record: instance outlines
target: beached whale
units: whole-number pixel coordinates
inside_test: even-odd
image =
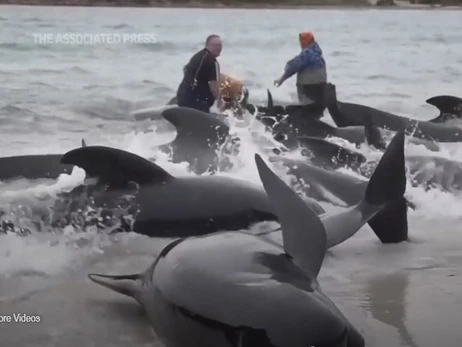
[[[320,172],[316,175],[323,176],[324,172],[327,175],[332,175],[318,169],[331,170],[336,170],[340,168],[350,168],[368,179],[378,162],[370,160],[365,157],[359,152],[345,148],[339,145],[324,139],[312,138],[304,138],[304,146],[311,155],[310,163],[300,160],[284,159],[285,163],[291,167],[308,167],[315,166],[314,170]],[[457,194],[462,191],[462,162],[434,156],[414,155],[407,155],[405,159],[408,174],[410,177],[413,186],[421,186],[428,190],[432,188],[435,188]],[[370,146],[380,150],[386,149],[386,145],[382,138],[379,142],[376,137],[373,141],[367,141]],[[316,194],[312,197],[323,200],[325,200]],[[372,126],[376,134],[380,134],[379,130]],[[348,180],[357,181],[351,176],[347,176]],[[296,172],[300,179],[302,175],[298,169]],[[335,203],[335,199],[329,198],[329,202]],[[335,172],[334,176],[338,174],[343,177],[345,175]],[[274,161],[279,160],[276,158],[270,158]],[[345,198],[340,200],[345,203]],[[357,201],[357,196],[353,201]],[[309,175],[308,171],[304,174]]]
[[[361,334],[323,292],[317,280],[327,248],[327,239],[323,224],[315,212],[309,209],[302,199],[269,169],[257,154],[256,161],[260,176],[269,199],[281,223],[282,233],[282,245],[271,242],[264,238],[243,232],[225,232],[199,237],[184,238],[174,241],[165,247],[146,271],[129,275],[88,274],[90,280],[114,291],[133,298],[143,307],[156,334],[166,347],[202,347],[269,346],[292,347],[320,346],[333,347],[364,347],[365,341]]]
[[[291,114],[290,111],[281,113],[273,103],[273,99],[269,90],[267,90],[268,100],[267,106],[264,113],[257,115],[257,119],[266,126],[272,133],[275,139],[282,143],[289,151],[304,145],[300,138],[308,137],[327,138],[336,137],[344,139],[358,146],[366,142],[364,125],[339,127],[335,127],[309,114]],[[426,146],[429,150],[438,151],[439,147],[435,142],[412,137],[408,140],[413,144]],[[387,135],[393,136],[391,131],[381,130]]]
[[[441,142],[462,142],[462,128],[458,127],[425,121],[420,121],[396,115],[370,107],[358,104],[337,101],[336,89],[335,85],[328,83],[326,87],[326,101],[329,112],[337,127],[364,126],[368,118],[375,126],[394,131],[406,130],[406,135],[426,140]]]
[[[174,177],[154,163],[131,153],[108,147],[95,146],[75,149],[65,154],[62,159],[64,163],[75,165],[85,170],[88,178],[96,178],[105,195],[104,201],[113,201],[118,196],[129,193],[134,195],[138,212],[133,227],[134,232],[155,237],[179,237],[214,233],[221,230],[233,230],[246,229],[255,223],[263,221],[276,221],[277,217],[269,204],[266,194],[261,188],[245,181],[218,176]],[[402,197],[405,191],[405,177],[404,168],[400,164],[402,149],[400,151],[398,139],[390,145],[369,182],[369,186],[377,186],[370,195],[365,195],[358,201],[359,205],[339,215],[326,215],[323,208],[310,198],[305,202],[320,215],[330,236],[330,225],[334,219],[346,224],[345,220],[355,221],[341,238],[349,238],[363,225],[369,222],[381,242],[400,242],[407,239],[406,205],[391,215],[383,212],[388,204]],[[383,228],[381,224],[373,221],[384,218],[393,220],[396,224],[393,228]],[[380,177],[379,185],[388,192],[379,191],[375,177]],[[136,182],[136,190],[130,190],[130,182]]]

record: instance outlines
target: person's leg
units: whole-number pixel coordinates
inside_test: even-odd
[[[300,104],[303,105],[312,104],[312,103],[324,105],[325,103],[325,96],[324,98],[326,83],[320,83],[316,84],[297,85],[297,91],[299,99]]]
[[[207,103],[208,102],[196,100],[195,103],[195,107],[192,108],[196,108],[195,109],[206,113],[210,113],[210,108]]]
[[[326,108],[325,95],[326,82],[317,84],[297,85],[297,91],[299,98],[302,113],[308,113],[314,115],[318,118],[322,117],[323,114]]]
[[[198,110],[203,112],[210,113],[210,109],[206,103],[195,99],[197,98],[186,93],[178,91],[177,95],[177,105],[181,107],[187,107]]]

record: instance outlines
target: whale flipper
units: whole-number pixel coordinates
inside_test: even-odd
[[[285,252],[289,255],[306,271],[314,278],[316,278],[320,270],[325,255],[327,243],[327,236],[323,225],[320,219],[313,210],[311,210],[299,195],[298,195],[270,169],[260,156],[256,154],[255,159],[259,174],[265,190],[272,205],[278,217],[282,230],[283,245]]]
[[[183,238],[172,241],[166,245],[161,251],[154,262],[143,272],[129,275],[116,275],[94,274],[95,273],[88,274],[88,278],[92,281],[100,285],[116,292],[133,298],[141,304],[140,295],[143,289],[143,282],[151,281],[149,275],[156,266],[158,261],[168,253],[171,249],[184,240]]]
[[[385,142],[378,127],[375,126],[372,121],[371,117],[365,117],[365,126],[364,124],[365,137],[367,144],[374,147],[378,150],[386,150],[387,147]]]
[[[170,174],[160,167],[146,159],[132,153],[124,151],[119,149],[101,146],[89,146],[77,148],[64,154],[61,159],[61,164],[71,164],[79,167],[85,170],[87,177],[98,177],[100,183],[106,183],[115,186],[124,186],[131,181],[140,184],[159,183],[168,181],[174,178]]]
[[[112,275],[94,274],[88,274],[89,279],[98,284],[102,286],[124,295],[135,298],[140,291],[141,293],[141,282],[143,278],[143,274],[121,275]]]
[[[351,168],[356,169],[358,166],[367,161],[366,157],[359,152],[358,152],[345,148],[334,143],[321,138],[308,136],[304,136],[302,137],[298,137],[297,139],[301,146],[306,148],[311,152],[314,157],[311,161],[322,166],[326,166],[330,168],[336,169],[340,166],[346,165]]]
[[[435,96],[426,100],[426,103],[431,105],[435,107],[440,111],[440,115],[433,119],[429,122],[436,123],[443,123],[448,120],[458,118],[462,118],[462,98],[446,95],[442,95],[438,96]]]

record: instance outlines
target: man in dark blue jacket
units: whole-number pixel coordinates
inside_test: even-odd
[[[211,35],[207,37],[204,48],[195,54],[184,68],[184,77],[177,90],[177,102],[178,106],[188,107],[209,113],[210,108],[219,97],[219,80],[220,72],[219,65],[216,59],[220,54],[222,49],[222,43],[219,35]]]

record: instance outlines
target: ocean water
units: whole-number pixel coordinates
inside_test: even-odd
[[[424,101],[431,96],[445,94],[461,96],[462,60],[462,24],[460,11],[430,10],[268,10],[73,8],[0,6],[0,142],[2,156],[44,153],[61,153],[79,146],[83,137],[88,144],[114,146],[152,159],[174,175],[192,175],[183,164],[174,164],[156,151],[156,146],[173,138],[174,133],[157,131],[166,125],[149,121],[137,122],[129,115],[133,110],[163,105],[172,97],[181,78],[183,66],[211,32],[223,36],[224,47],[220,61],[222,71],[241,78],[250,91],[252,102],[264,104],[268,87],[277,101],[295,102],[294,80],[290,80],[278,89],[271,82],[280,75],[286,61],[298,51],[297,32],[312,29],[327,59],[329,79],[336,84],[339,100],[362,103],[421,120],[434,118],[438,112]],[[408,185],[407,194],[418,207],[409,214],[411,242],[395,245],[382,245],[367,226],[351,239],[328,252],[320,276],[320,283],[332,299],[364,334],[368,346],[460,347],[462,310],[462,226],[462,201],[460,196],[435,190],[428,191]],[[132,300],[110,292],[89,281],[85,275],[90,272],[134,273],[145,269],[168,240],[154,240],[130,233],[115,235],[67,228],[60,233],[35,233],[27,237],[0,234],[0,316],[21,313],[40,316],[40,323],[0,323],[0,346],[160,346],[138,305]],[[232,170],[221,174],[260,183],[253,159],[255,152],[267,157],[263,144],[269,137],[258,124],[236,124],[231,128],[241,136],[243,151],[234,158]],[[0,185],[0,205],[18,201],[18,206],[76,185],[82,181],[84,172],[76,168],[71,175],[63,175],[54,182],[18,182]],[[86,44],[66,44],[52,41],[64,33],[110,34],[114,37],[130,34],[149,34],[156,39],[147,44],[138,42]],[[420,146],[407,145],[406,154],[429,154],[462,161],[462,147],[457,144],[446,144],[440,152],[430,153]],[[26,217],[12,211],[21,222],[27,224]],[[51,42],[37,42],[38,37],[51,37]],[[340,209],[326,204],[326,210]]]

